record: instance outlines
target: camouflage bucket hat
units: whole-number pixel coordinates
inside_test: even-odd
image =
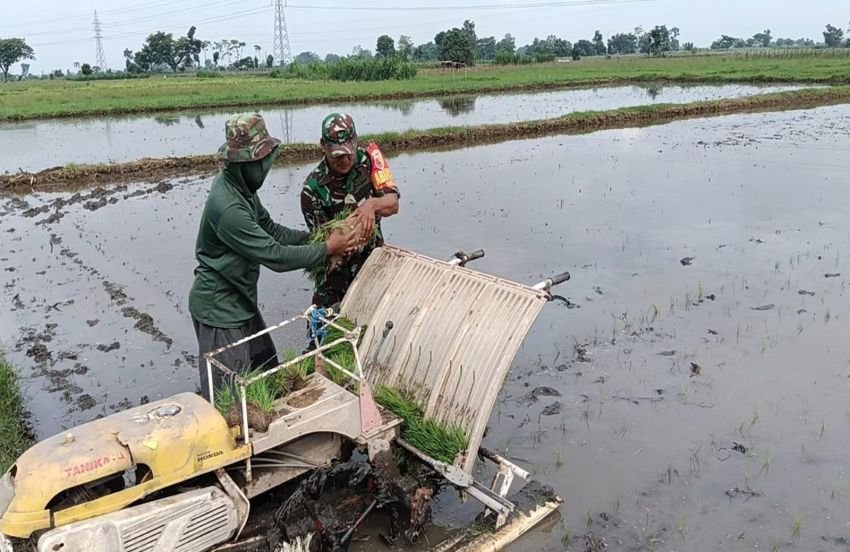
[[[255,161],[265,158],[282,142],[278,139],[274,138],[269,135],[265,122],[261,115],[254,113],[244,113],[232,116],[225,124],[225,130],[226,142],[218,149],[218,158],[224,161],[236,163]]]
[[[322,139],[328,152],[332,157],[336,157],[344,155],[353,155],[357,148],[357,135],[353,119],[349,114],[343,113],[332,113],[325,118],[322,123]]]

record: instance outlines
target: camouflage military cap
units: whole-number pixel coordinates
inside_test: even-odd
[[[278,139],[274,138],[269,135],[265,122],[261,115],[254,113],[244,113],[232,116],[225,124],[225,130],[226,142],[218,149],[218,157],[222,160],[235,163],[255,161],[265,158],[282,142]]]
[[[349,114],[343,113],[332,113],[325,118],[322,123],[322,142],[327,151],[330,156],[335,157],[346,155],[353,155],[357,147],[357,135],[353,119]]]

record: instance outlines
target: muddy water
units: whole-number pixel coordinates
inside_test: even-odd
[[[741,97],[770,92],[795,89],[800,87],[725,85],[726,86],[654,87],[646,88],[631,86],[519,94],[453,97],[424,100],[312,106],[287,109],[261,109],[273,133],[288,143],[312,143],[318,140],[320,122],[330,111],[345,110],[354,116],[361,134],[463,125],[479,125],[550,118],[577,111],[602,110],[656,103],[679,103]],[[197,111],[126,117],[33,121],[0,125],[0,172],[32,171],[72,163],[96,163],[130,161],[146,157],[188,156],[214,152],[221,145],[224,122],[234,110],[216,111]]]
[[[693,120],[657,127],[524,141],[444,153],[400,156],[391,160],[403,194],[401,215],[384,223],[390,242],[442,258],[459,248],[484,248],[488,254],[473,267],[529,284],[566,268],[574,278],[556,290],[577,308],[560,301],[548,304],[525,341],[494,411],[485,445],[519,462],[566,499],[558,515],[511,549],[554,550],[664,550],[848,550],[847,432],[850,361],[846,296],[850,197],[845,191],[850,160],[850,105],[806,111]],[[192,246],[207,182],[188,181],[93,192],[59,208],[25,218],[23,205],[8,203],[0,213],[4,290],[0,304],[0,333],[23,377],[26,401],[41,436],[140,401],[195,388],[195,342],[185,305],[193,267]],[[299,274],[263,273],[260,294],[267,321],[290,314],[310,300],[306,278]],[[296,197],[308,167],[276,170],[260,194],[279,221],[300,226]],[[445,492],[437,502],[435,537],[471,519],[474,511]],[[56,198],[29,196],[30,209]],[[361,549],[375,549],[377,526]],[[155,332],[134,314],[150,313]]]

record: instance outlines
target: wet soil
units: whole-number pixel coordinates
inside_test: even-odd
[[[519,550],[663,550],[846,550],[847,450],[846,426],[850,367],[846,286],[850,200],[845,188],[850,164],[850,106],[698,119],[664,125],[511,142],[436,154],[398,155],[392,165],[404,197],[400,214],[383,222],[388,242],[444,259],[459,249],[484,248],[487,256],[469,267],[530,284],[568,269],[573,278],[555,291],[566,300],[548,303],[521,347],[491,418],[484,445],[517,462],[566,500],[557,514],[510,549]],[[33,194],[0,202],[1,269],[0,332],[22,377],[24,398],[41,438],[125,406],[196,388],[196,341],[185,305],[194,266],[192,254],[197,222],[209,180],[174,181],[169,191],[128,197],[147,185],[129,185],[116,202],[90,212],[81,200],[25,218],[24,211],[72,198],[71,194]],[[310,298],[309,286],[301,271],[278,275],[264,270],[260,286],[261,308],[269,322],[302,310]],[[296,198],[309,166],[276,168],[260,193],[276,221],[302,227]],[[448,491],[436,495],[431,542],[473,520],[479,509]],[[149,315],[172,347],[139,329],[122,311],[131,306]],[[373,527],[365,527],[359,550],[376,549]],[[121,347],[104,353],[96,347],[117,342]],[[56,212],[64,215],[44,225],[38,222]],[[559,414],[541,415],[558,400]]]

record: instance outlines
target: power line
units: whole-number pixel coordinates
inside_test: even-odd
[[[100,70],[105,71],[107,70],[106,60],[103,48],[101,28],[96,9],[94,15],[94,22],[93,20],[96,45],[96,65]]]
[[[293,4],[288,6],[294,9],[314,10],[347,11],[449,11],[490,10],[513,9],[569,7],[575,7],[589,5],[620,4],[648,2],[655,0],[575,0],[571,1],[541,2],[534,2],[503,4],[453,5],[405,6],[363,6],[353,5],[337,6],[307,5]]]
[[[213,23],[246,17],[269,11],[271,8],[267,6],[249,10],[206,18],[183,24],[176,24],[165,29],[184,28],[191,24]],[[102,36],[106,40],[114,40],[138,37],[145,37],[149,35],[150,31],[128,31]],[[91,40],[91,36],[83,38],[76,38],[32,44],[30,45],[34,47],[40,47],[56,45],[79,43]]]

